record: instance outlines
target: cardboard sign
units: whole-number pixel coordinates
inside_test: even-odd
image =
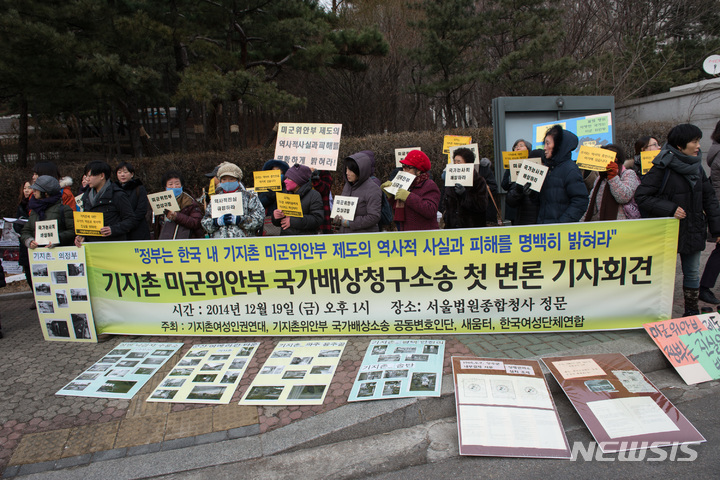
[[[151,194],[148,194],[148,199],[153,211],[153,215],[163,215],[165,210],[174,211],[179,211],[180,209],[175,196],[172,191],[166,191],[168,190]]]
[[[331,213],[331,218],[334,218],[339,215],[345,220],[354,220],[358,201],[358,197],[342,196],[335,196]]]
[[[521,185],[524,185],[529,182],[530,184],[530,189],[537,192],[540,192],[549,167],[526,160],[522,163],[518,176],[517,183]]]
[[[640,153],[641,159],[641,175],[645,175],[652,167],[652,162],[657,156],[660,152],[660,149],[655,151],[644,151]]]
[[[291,194],[278,192],[276,196],[277,204],[278,208],[288,217],[293,217],[302,218],[303,216],[301,201],[299,194]]]
[[[387,187],[385,190],[392,195],[395,195],[400,188],[408,190],[414,179],[416,175],[406,172],[402,171],[397,173],[393,180],[391,186]]]
[[[244,209],[243,205],[242,192],[238,191],[239,192],[226,193],[215,195],[211,198],[211,205],[212,218],[218,218],[223,216],[226,214],[231,214],[236,216],[240,216],[244,215]]]
[[[286,162],[291,166],[297,163],[321,170],[336,170],[342,126],[341,124],[297,123],[279,123],[274,158]]]
[[[254,192],[278,191],[282,190],[281,174],[282,175],[281,170],[268,170],[266,171],[257,171],[253,172],[254,180]]]
[[[453,160],[450,156],[450,148],[454,146],[462,146],[470,144],[472,141],[472,136],[445,135],[443,141],[443,153],[447,155],[449,159],[449,163]]]
[[[83,236],[102,236],[100,230],[104,225],[103,212],[73,212],[74,220],[75,234]]]
[[[468,187],[473,187],[473,174],[474,164],[448,164],[445,169],[445,183],[446,187],[451,187],[457,184]]]
[[[529,152],[526,150],[522,150],[520,151],[503,151],[502,153],[503,165],[505,169],[510,169],[510,162],[514,160],[523,160],[528,158]]]
[[[577,166],[581,169],[601,172],[606,170],[609,163],[615,161],[617,154],[613,151],[595,147],[581,146],[578,155],[577,162]]]
[[[409,148],[405,148],[395,149],[395,166],[398,167],[402,167],[401,160],[402,160],[407,156],[410,151],[415,150],[422,151],[420,147],[407,147]]]
[[[60,244],[58,228],[58,220],[48,220],[46,221],[36,221],[35,238],[35,242],[39,245],[43,246],[52,244],[55,245]]]
[[[450,147],[449,159],[449,163],[453,163],[455,156],[455,151],[460,148],[468,148],[473,152],[475,156],[475,161],[472,163],[479,164],[480,158],[479,152],[479,148],[477,142],[472,144],[455,146]]]
[[[510,160],[509,164],[510,178],[510,182],[516,182],[520,170],[523,162],[526,160],[535,163],[539,165],[542,164],[542,160],[539,158],[526,158],[524,159],[514,160]]]

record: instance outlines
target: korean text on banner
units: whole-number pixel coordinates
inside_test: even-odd
[[[103,212],[81,212],[73,211],[75,231],[76,235],[89,236],[101,236],[100,230],[104,227]]]
[[[523,150],[521,151],[514,151],[502,152],[503,165],[505,169],[510,169],[510,161],[515,160],[520,160],[527,159],[529,154],[528,150]]]
[[[341,124],[297,123],[279,123],[274,159],[285,161],[291,166],[297,163],[321,170],[336,170],[342,126]]]
[[[172,191],[163,191],[147,195],[151,207],[154,215],[160,215],[164,214],[165,210],[172,211],[179,211],[180,209],[175,196]]]
[[[302,218],[303,216],[301,201],[299,194],[290,194],[278,192],[276,196],[278,208],[288,217],[293,217]]]
[[[268,170],[266,171],[257,171],[253,172],[255,189],[256,192],[275,191],[282,191],[281,176],[281,170]]]
[[[613,162],[617,155],[614,151],[593,147],[581,146],[578,155],[577,162],[577,166],[581,169],[592,171],[597,171],[601,172],[606,170],[609,163]]]

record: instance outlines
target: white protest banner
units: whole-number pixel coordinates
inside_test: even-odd
[[[336,171],[342,124],[294,123],[279,123],[274,159],[286,161],[291,166],[297,163],[320,170]]]
[[[396,160],[395,166],[398,167],[402,167],[401,160],[402,160],[407,156],[409,152],[413,150],[417,150],[421,151],[421,147],[406,147],[408,148],[403,148],[395,149],[395,162]]]
[[[523,185],[529,182],[530,184],[530,189],[540,193],[540,191],[549,167],[525,160],[522,165],[518,177],[517,183]]]
[[[57,220],[49,220],[45,221],[37,221],[35,231],[35,241],[37,244],[42,246],[61,243],[59,242],[58,224]]]
[[[211,209],[212,213],[212,218],[219,218],[226,214],[231,214],[237,216],[243,216],[244,211],[241,192],[217,194],[211,197],[212,205]]]
[[[460,148],[465,148],[469,149],[473,152],[475,156],[475,161],[472,163],[479,164],[480,158],[479,152],[479,148],[477,142],[472,144],[455,146],[450,146],[449,163],[452,163],[452,161],[455,157],[455,151]]]
[[[448,164],[445,169],[445,185],[448,187],[458,184],[468,187],[473,187],[473,174],[474,164]]]
[[[404,189],[408,190],[414,179],[416,176],[410,173],[402,171],[397,173],[393,180],[391,186],[387,187],[385,190],[392,195],[395,195],[399,189]]]
[[[339,215],[345,220],[354,220],[358,201],[358,197],[342,196],[335,196],[331,213],[331,218],[334,218]]]
[[[539,158],[524,158],[526,159],[512,160],[509,161],[510,179],[511,182],[516,182],[521,167],[523,162],[527,160],[540,165],[543,161]]]
[[[153,215],[162,215],[165,210],[174,211],[179,211],[180,209],[175,196],[172,191],[163,191],[148,195],[148,200],[153,210]]]

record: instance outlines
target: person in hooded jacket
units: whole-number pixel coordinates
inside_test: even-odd
[[[469,187],[464,186],[458,183],[451,185],[446,184],[444,200],[444,223],[446,229],[465,228],[477,228],[486,226],[486,216],[488,204],[488,189],[485,179],[479,172],[479,168],[473,168],[473,185]],[[453,154],[453,164],[474,164],[475,158],[473,151],[467,148],[457,148]]]
[[[589,201],[588,192],[582,174],[576,164],[572,159],[572,151],[576,149],[579,143],[577,136],[573,133],[564,129],[559,125],[555,125],[548,130],[544,138],[544,153],[543,164],[549,168],[539,195],[538,224],[563,223],[576,222],[580,220],[587,209]]]
[[[651,169],[643,177],[634,197],[641,210],[651,217],[673,217],[679,219],[678,252],[680,256],[683,275],[684,316],[699,314],[698,299],[700,282],[699,267],[701,253],[705,248],[707,229],[714,237],[720,237],[720,205],[711,184],[702,167],[699,141],[703,134],[697,126],[690,124],[681,124],[674,127],[668,134],[666,144],[654,160]]]
[[[393,205],[395,223],[399,231],[426,230],[434,230],[439,229],[437,214],[441,193],[434,181],[429,178],[429,173],[431,166],[430,161],[426,154],[419,150],[411,150],[401,162],[403,171],[416,175],[408,190],[399,189],[395,195]],[[392,182],[385,182],[381,187],[386,188],[390,186]],[[387,197],[393,197],[385,191]]]
[[[303,216],[299,217],[286,216],[284,212],[278,208],[273,213],[273,225],[281,227],[281,235],[310,235],[317,234],[324,221],[325,213],[322,196],[318,191],[314,190],[311,178],[313,173],[309,167],[299,164],[295,164],[287,170],[284,182],[284,193],[299,194]]]
[[[212,201],[208,203],[204,217],[201,222],[202,226],[211,238],[231,238],[254,237],[258,229],[262,226],[264,219],[264,210],[256,194],[247,191],[242,183],[243,172],[237,165],[226,162],[221,164],[217,174],[220,181],[215,190],[215,195],[222,195],[236,192],[240,192],[242,196],[243,215],[234,215],[230,213],[214,218],[212,210]]]
[[[342,196],[354,197],[358,198],[355,214],[353,220],[345,219],[339,215],[333,219],[334,223],[340,226],[339,233],[353,233],[378,232],[382,205],[382,190],[372,179],[372,169],[374,154],[370,151],[362,151],[345,158],[346,181],[342,192]]]
[[[201,224],[203,217],[202,207],[193,197],[183,191],[184,179],[181,173],[177,171],[169,171],[162,175],[161,183],[165,190],[173,192],[179,207],[180,211],[170,211],[166,209],[162,215],[155,216],[154,225],[154,238],[159,240],[174,239],[204,238],[205,232]]]
[[[539,199],[539,193],[530,189],[530,184],[521,185],[516,182],[510,182],[510,171],[506,170],[503,180],[502,186],[507,191],[506,200],[506,205],[514,210],[513,225],[533,225],[538,223]],[[540,158],[544,157],[544,152],[541,148],[530,151],[528,158]]]
[[[150,240],[150,231],[148,223],[148,219],[151,215],[147,192],[141,180],[135,176],[135,170],[132,164],[128,162],[121,162],[115,170],[115,174],[121,188],[127,193],[133,212],[135,223],[133,227],[127,235],[127,240]]]
[[[103,214],[103,226],[100,230],[100,236],[75,236],[75,244],[78,248],[86,241],[122,241],[127,240],[127,235],[135,224],[135,220],[128,196],[118,185],[110,181],[111,169],[105,161],[92,161],[85,167],[89,188],[82,197],[82,212],[97,212]]]
[[[716,244],[715,248],[708,258],[706,262],[700,282],[699,299],[705,302],[715,304],[720,304],[720,300],[716,297],[711,290],[715,285],[718,275],[720,275],[720,244]],[[711,170],[710,179],[715,192],[716,197],[720,200],[720,121],[718,121],[711,136],[712,144],[706,155],[706,161]]]
[[[28,222],[23,226],[20,239],[21,243],[29,249],[36,249],[39,245],[35,239],[37,221],[44,221],[57,220],[57,230],[60,244],[47,245],[48,249],[55,246],[71,246],[75,237],[73,212],[70,207],[62,203],[62,197],[61,186],[55,177],[44,175],[38,177],[31,186],[33,193],[28,203],[30,211]]]

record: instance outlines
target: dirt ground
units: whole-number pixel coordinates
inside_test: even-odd
[[[3,288],[0,288],[0,295],[4,294],[22,292],[26,291],[30,291],[29,285],[26,280],[21,280],[23,281],[18,281],[10,283],[7,283],[7,286]]]

